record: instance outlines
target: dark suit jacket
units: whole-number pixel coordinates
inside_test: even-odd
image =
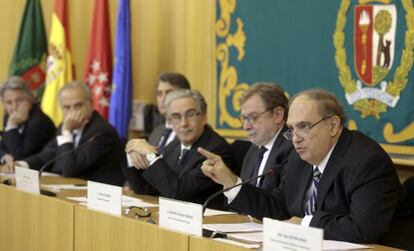
[[[270,191],[275,187],[281,185],[282,181],[286,175],[286,165],[288,161],[288,158],[293,149],[292,143],[284,138],[283,134],[287,129],[287,127],[283,127],[281,131],[277,137],[273,145],[270,153],[264,168],[263,173],[264,173],[274,167],[276,167],[276,172],[272,175],[268,175],[261,179],[260,184],[260,188]],[[259,150],[258,146],[252,145],[246,155],[243,161],[241,172],[241,179],[246,180],[253,177],[254,166]]]
[[[145,131],[147,135],[153,132],[155,128],[163,124],[165,124],[165,118],[159,113],[157,105],[151,104],[149,104],[144,107],[144,131]]]
[[[104,120],[97,112],[93,112],[90,122],[85,126],[78,146],[74,151],[70,152],[74,146],[73,143],[68,143],[58,146],[56,138],[50,141],[44,149],[40,153],[25,159],[28,163],[30,168],[39,170],[46,162],[60,156],[51,166],[45,169],[60,174],[66,177],[76,177],[84,179],[116,185],[122,185],[124,180],[121,169],[121,165],[125,160],[125,156],[121,142],[115,129]],[[63,153],[71,152],[66,154]]]
[[[145,171],[135,171],[129,176],[131,185],[136,193],[142,193],[156,195],[199,203],[204,203],[207,197],[222,188],[209,178],[203,174],[200,167],[205,158],[197,152],[197,147],[202,147],[221,156],[228,165],[232,166],[232,159],[228,143],[208,126],[205,126],[204,132],[191,147],[190,151],[186,155],[182,165],[176,168],[177,163],[181,148],[181,144],[177,138],[167,146],[164,150],[163,158],[159,159],[155,162]],[[216,202],[218,203],[214,205],[223,207],[223,200]]]
[[[158,146],[160,140],[164,131],[165,127],[165,123],[163,123],[159,125],[150,133],[148,140],[148,141],[151,145]]]
[[[29,114],[28,120],[21,125],[24,128],[22,134],[20,134],[18,128],[4,132],[0,144],[0,158],[7,154],[13,155],[14,159],[19,160],[41,151],[44,146],[54,137],[56,128],[53,123],[47,115],[43,113],[38,105],[33,105],[33,106]],[[8,114],[4,118],[4,128],[6,127],[8,119]]]
[[[344,129],[329,159],[319,184],[317,203],[317,209],[311,221],[310,226],[324,228],[324,238],[329,239],[368,243],[378,242],[380,238],[388,229],[399,202],[403,196],[402,188],[395,170],[390,158],[378,144],[361,133]],[[274,189],[272,193],[258,189],[252,186],[242,186],[240,192],[232,202],[230,206],[259,218],[268,217],[284,220],[293,216],[304,217],[305,195],[312,179],[312,166],[302,160],[297,153],[293,152],[287,166],[288,170],[284,186],[280,189]]]

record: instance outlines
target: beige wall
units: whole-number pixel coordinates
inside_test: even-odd
[[[147,102],[155,102],[154,93],[155,83],[158,73],[166,71],[178,71],[184,73],[189,79],[193,87],[200,90],[210,103],[213,74],[213,29],[215,1],[209,0],[131,0],[131,26],[133,69],[133,78],[134,98]],[[94,1],[90,0],[68,0],[72,55],[76,68],[76,78],[82,78],[88,48],[89,32],[93,9]],[[26,0],[0,0],[0,39],[1,43],[0,50],[0,82],[8,78],[8,70],[18,33],[21,19]],[[41,0],[47,35],[50,29],[50,20],[54,5],[54,0]],[[118,0],[109,0],[112,41],[112,46],[114,49],[114,40]]]

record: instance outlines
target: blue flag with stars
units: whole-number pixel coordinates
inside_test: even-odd
[[[119,5],[117,21],[115,49],[115,64],[113,74],[113,90],[110,102],[109,121],[117,130],[122,140],[126,140],[128,133],[128,127],[131,116],[132,90],[131,53],[130,26],[130,0],[120,0]]]

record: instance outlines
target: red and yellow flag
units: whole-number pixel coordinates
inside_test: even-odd
[[[46,85],[41,104],[42,109],[54,122],[57,126],[62,120],[62,115],[58,101],[58,92],[66,83],[73,80],[73,69],[70,51],[70,47],[69,28],[67,20],[67,0],[55,0],[55,9],[52,18],[48,49],[49,55],[47,59],[47,66]]]
[[[108,5],[108,0],[96,0],[94,10],[89,42],[89,51],[86,64],[85,65],[85,72],[84,77],[86,82],[87,82],[92,93],[93,107],[106,119],[108,119],[109,105],[109,99],[111,95],[112,71],[112,57],[111,42]]]

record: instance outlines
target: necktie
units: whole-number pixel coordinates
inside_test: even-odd
[[[184,148],[180,150],[182,151],[181,152],[176,165],[177,168],[182,164],[189,150],[190,149]]]
[[[317,194],[317,190],[318,188],[321,175],[321,173],[318,168],[319,167],[316,167],[313,172],[313,173],[312,194],[306,205],[305,210],[305,214],[308,215],[312,215],[314,214],[316,210]]]
[[[167,141],[171,132],[172,132],[172,128],[168,128],[167,126],[164,130],[159,142],[157,149],[158,149],[158,154],[162,154]]]
[[[259,175],[259,171],[261,163],[263,159],[264,154],[268,149],[266,147],[262,146],[263,147],[260,147],[257,157],[255,161],[254,166],[252,177],[255,177]],[[258,184],[259,184],[258,180],[253,180],[249,183],[256,186]]]
[[[73,133],[72,136],[73,144],[75,149],[77,146],[76,142],[77,143],[76,141],[77,137],[77,133]]]

